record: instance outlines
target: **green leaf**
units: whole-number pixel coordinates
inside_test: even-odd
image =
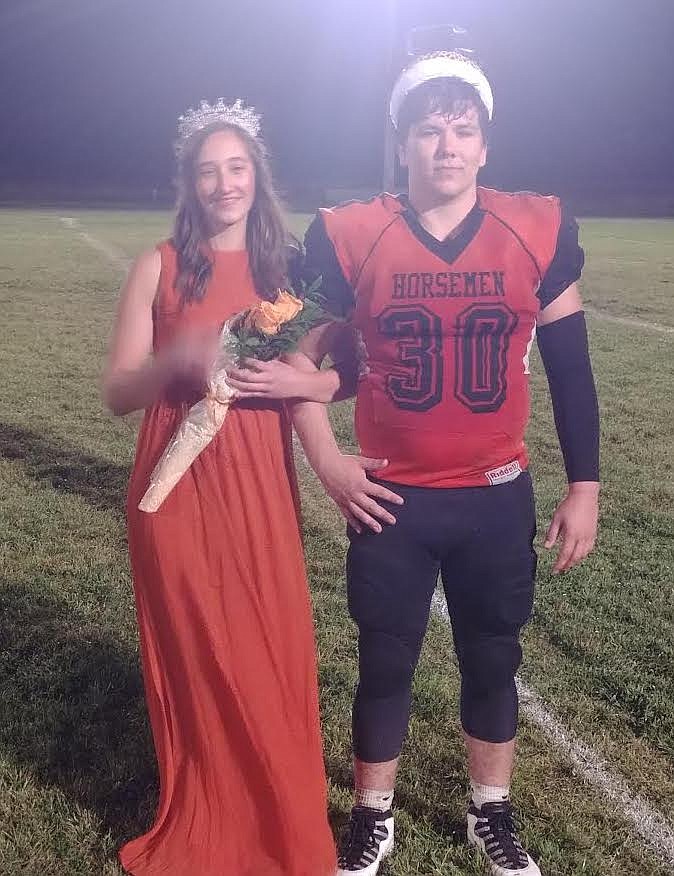
[[[305,292],[305,297],[308,298],[316,292],[322,285],[323,279],[322,275],[319,275],[313,283],[309,287]]]

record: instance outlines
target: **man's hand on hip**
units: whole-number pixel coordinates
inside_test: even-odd
[[[367,476],[367,472],[375,472],[386,467],[387,460],[377,459],[341,454],[331,454],[327,460],[321,462],[316,471],[327,492],[335,502],[348,523],[360,534],[364,525],[376,532],[382,532],[382,524],[394,525],[397,519],[375,500],[381,500],[398,505],[403,504],[403,499],[382,485],[369,480]]]

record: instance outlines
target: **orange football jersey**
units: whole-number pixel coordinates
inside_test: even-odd
[[[555,261],[563,216],[559,199],[527,193],[508,194],[480,187],[477,204],[452,238],[440,242],[423,229],[406,199],[384,194],[368,202],[356,202],[319,212],[345,281],[353,292],[353,325],[359,334],[364,358],[356,405],[356,435],[364,456],[389,459],[389,464],[378,476],[397,483],[434,487],[488,486],[515,478],[528,464],[524,435],[529,413],[529,360],[544,277]],[[582,263],[576,230],[576,254],[552,297],[577,279]]]

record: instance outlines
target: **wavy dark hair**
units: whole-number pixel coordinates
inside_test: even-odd
[[[179,157],[177,182],[178,192],[177,209],[172,240],[177,253],[178,270],[176,285],[183,304],[202,299],[212,272],[212,260],[203,244],[210,237],[203,211],[196,194],[196,168],[198,155],[206,139],[214,132],[232,130],[245,145],[255,169],[255,194],[253,204],[247,219],[246,242],[252,276],[256,291],[261,298],[274,300],[277,290],[287,283],[289,235],[286,230],[281,202],[274,189],[269,161],[264,143],[237,126],[221,123],[215,123],[193,134]]]
[[[480,97],[477,89],[464,81],[454,77],[442,77],[425,82],[414,89],[406,97],[400,109],[397,131],[399,142],[404,143],[412,125],[417,123],[430,114],[438,112],[453,119],[459,118],[472,107],[476,109],[484,143],[488,143],[491,125],[486,107]]]

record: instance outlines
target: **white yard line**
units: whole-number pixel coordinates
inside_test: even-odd
[[[618,324],[633,328],[666,334],[674,334],[674,327],[667,326],[659,323],[653,323],[634,319],[626,317],[615,316],[599,310],[589,307],[584,307],[584,310],[587,315],[594,319]]]
[[[111,264],[122,273],[126,273],[131,265],[131,261],[122,251],[115,247],[102,241],[85,231],[82,227],[80,222],[77,218],[67,217],[60,217],[60,221],[67,227],[71,229],[85,242],[92,248],[106,257]]]
[[[517,682],[522,714],[542,732],[556,750],[570,762],[581,777],[605,799],[611,802],[640,838],[645,846],[674,874],[674,827],[661,813],[641,797],[632,793],[625,779],[611,769],[601,755],[576,737],[549,709],[534,689],[518,678]],[[67,226],[73,228],[85,242],[107,257],[112,265],[126,272],[130,262],[124,254],[81,230],[77,219],[62,217],[61,221]],[[591,311],[589,315],[642,328],[674,333],[674,329],[658,325],[613,317]],[[433,609],[445,622],[449,622],[446,604],[442,596],[437,592],[433,600]],[[293,432],[293,442],[296,449],[302,455],[307,471],[312,471]]]
[[[123,273],[127,272],[132,262],[121,250],[104,242],[85,231],[82,227],[79,219],[71,217],[60,217],[62,223],[73,230],[84,241],[91,247],[102,254],[117,268]],[[674,334],[674,328],[660,324],[637,320],[625,317],[614,316],[590,307],[584,307],[586,314],[592,318],[610,322],[630,327],[666,334]]]
[[[623,816],[648,849],[674,874],[674,826],[656,809],[640,796],[633,794],[624,778],[614,771],[601,755],[574,735],[546,705],[534,689],[518,678],[517,682],[521,711],[525,718],[536,726],[550,742],[554,748],[572,764],[577,773]],[[446,602],[439,592],[434,595],[433,606],[435,613],[448,624],[449,620]]]

